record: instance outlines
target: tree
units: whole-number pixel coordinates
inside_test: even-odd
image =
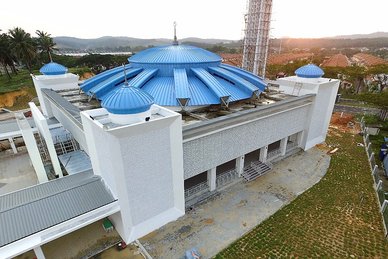
[[[25,32],[24,30],[18,27],[15,28],[9,31],[10,43],[11,50],[14,53],[18,60],[24,62],[27,67],[31,74],[32,72],[32,62],[33,60],[36,56],[36,47],[32,38],[30,34]]]
[[[369,73],[372,77],[372,79],[376,84],[377,82],[377,91],[379,92],[383,92],[384,90],[388,85],[388,65],[376,65],[378,66],[374,66],[368,69],[368,75]]]
[[[17,74],[16,69],[14,65],[15,58],[12,54],[11,48],[10,45],[10,40],[8,35],[4,33],[0,34],[0,62],[3,67],[5,72],[9,79],[11,79],[11,77],[7,68],[8,67],[10,67],[13,73]]]
[[[373,104],[379,107],[381,110],[380,116],[382,120],[386,120],[388,117],[388,93],[386,90],[385,92],[377,93],[367,93],[361,94],[356,96],[357,99],[365,102]]]
[[[361,92],[363,84],[364,84],[364,80],[367,74],[367,69],[361,66],[353,65],[353,66],[345,68],[344,74],[349,77],[349,81],[353,81],[354,80],[355,89],[355,93],[357,94]]]
[[[36,30],[36,35],[37,33],[38,37],[36,40],[38,51],[42,53],[47,53],[48,61],[52,62],[52,58],[51,54],[54,50],[58,50],[55,47],[56,43],[54,43],[53,39],[50,34],[47,33],[39,30]]]

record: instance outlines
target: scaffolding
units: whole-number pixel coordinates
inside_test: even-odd
[[[255,74],[264,78],[266,70],[266,65],[268,54],[268,49],[270,34],[270,22],[272,10],[272,0],[250,0],[247,4],[247,13],[245,16],[245,30],[243,50],[243,61],[242,65],[243,69],[247,70]]]

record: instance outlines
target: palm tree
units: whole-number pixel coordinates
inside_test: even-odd
[[[47,53],[49,61],[51,62],[52,61],[51,52],[53,52],[53,50],[57,50],[55,47],[56,43],[54,43],[53,39],[50,34],[47,33],[42,31],[36,30],[36,34],[38,35],[37,41],[37,45],[38,49],[41,53]]]
[[[17,27],[9,31],[11,49],[15,55],[18,59],[19,60],[24,62],[27,67],[27,68],[32,74],[31,64],[36,55],[36,48],[33,39],[32,39],[30,34],[25,32],[22,28]]]
[[[4,33],[0,34],[0,62],[4,69],[4,70],[10,80],[11,78],[11,77],[7,68],[8,65],[11,69],[13,73],[17,74],[14,62],[16,60],[12,53],[10,46],[10,40],[8,35]]]

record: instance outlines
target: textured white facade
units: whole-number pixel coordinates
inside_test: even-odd
[[[308,150],[314,146],[325,141],[332,113],[334,106],[335,100],[339,85],[339,80],[324,78],[305,78],[294,76],[290,77],[282,78],[277,81],[279,84],[280,90],[287,94],[298,96],[309,94],[315,94],[316,96],[308,118],[307,130],[302,139],[302,146],[304,150]]]
[[[189,138],[185,139],[183,144],[184,156],[185,180],[226,162],[263,147],[269,144],[296,133],[305,131],[309,113],[311,109],[313,96],[310,96],[296,102],[286,103],[282,105],[279,103],[262,107],[258,109],[250,111],[250,118],[248,117],[241,122],[228,126],[221,127],[215,130]],[[183,132],[188,131],[190,127],[185,127]],[[198,123],[192,127],[201,127]],[[206,123],[202,123],[204,128]],[[243,116],[240,115],[235,118]]]
[[[104,108],[89,111],[81,112],[82,120],[90,156],[95,174],[100,174],[118,199],[120,206],[120,212],[115,214],[111,218],[124,241],[128,243],[147,234],[171,221],[175,220],[184,214],[183,160],[181,115],[155,105],[151,108],[154,113],[150,120],[127,125],[114,125],[110,124],[107,112]],[[104,119],[96,119],[105,115]]]

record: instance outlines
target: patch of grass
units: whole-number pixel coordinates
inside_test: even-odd
[[[28,70],[20,70],[17,75],[11,74],[12,78],[10,80],[4,73],[0,78],[0,94],[11,92],[22,89],[23,88],[34,88],[32,79]],[[38,71],[34,71],[33,70],[34,74],[38,74],[40,72]]]
[[[69,68],[68,72],[71,73],[76,74],[81,76],[85,73],[90,73],[91,71],[92,70],[88,67],[72,67],[74,68]]]
[[[385,238],[381,216],[373,187],[373,182],[364,147],[357,147],[357,143],[363,141],[361,136],[341,132],[336,130],[336,134],[327,137],[327,143],[333,147],[339,147],[338,151],[332,155],[330,166],[327,173],[322,180],[240,239],[218,254],[215,258],[237,258],[300,257],[304,258],[319,257],[369,257],[388,258],[388,244]]]

